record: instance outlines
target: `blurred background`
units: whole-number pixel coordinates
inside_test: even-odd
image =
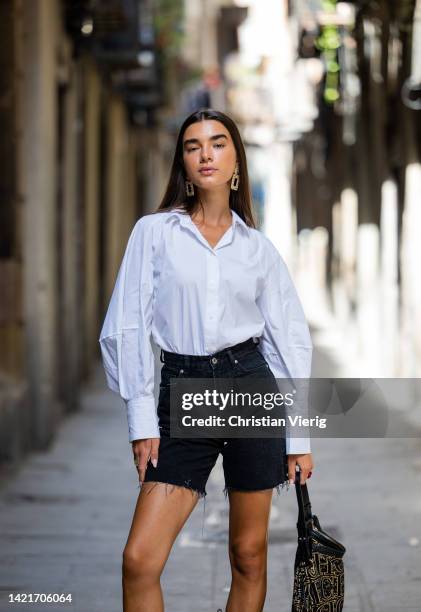
[[[78,452],[96,443],[96,433],[109,426],[104,435],[117,437],[112,457],[116,463],[127,438],[114,397],[107,392],[99,360],[98,335],[130,231],[139,217],[157,208],[167,180],[178,127],[186,115],[205,105],[230,114],[239,125],[246,146],[254,201],[260,227],[277,246],[291,270],[310,323],[315,347],[314,376],[421,377],[421,0],[1,0],[0,7],[0,389],[0,482],[21,477],[31,456],[26,485],[3,506],[9,512],[20,504],[54,504],[54,495],[39,500],[39,481],[73,472]],[[392,459],[396,477],[412,464],[419,478],[419,446],[408,449],[401,440],[399,454]],[[363,590],[355,588],[355,610],[420,610],[403,603],[377,607]],[[420,397],[412,398],[407,416],[419,428]],[[344,469],[353,475],[356,460],[351,451]],[[420,534],[408,534],[404,543],[417,548]],[[388,472],[383,483],[392,496],[390,509],[396,508]],[[418,495],[411,509],[419,519],[421,507]],[[97,462],[92,482],[104,476]],[[74,487],[83,487],[80,470]]]

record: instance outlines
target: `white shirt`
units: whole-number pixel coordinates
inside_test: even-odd
[[[260,337],[260,349],[276,378],[311,378],[312,341],[302,307],[285,263],[271,241],[258,230],[247,226],[236,212],[232,211],[233,223],[213,249],[188,215],[177,210],[146,214],[136,222],[128,241],[99,338],[107,383],[110,389],[120,394],[126,403],[130,442],[142,438],[160,437],[154,390],[154,355],[150,340],[151,335],[157,345],[167,351],[191,355],[209,355],[253,337]],[[310,439],[286,436],[287,454],[310,452]]]

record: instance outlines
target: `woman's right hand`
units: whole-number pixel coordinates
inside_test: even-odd
[[[156,469],[158,460],[158,451],[160,442],[160,438],[149,438],[145,439],[134,440],[132,443],[132,448],[135,462],[139,477],[139,481],[143,482],[149,458]]]

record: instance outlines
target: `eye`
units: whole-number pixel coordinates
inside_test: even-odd
[[[225,146],[224,144],[220,143],[219,143],[215,145],[217,148],[224,148]]]
[[[187,152],[191,152],[197,149],[199,147],[192,147],[194,148],[189,148],[188,147]]]

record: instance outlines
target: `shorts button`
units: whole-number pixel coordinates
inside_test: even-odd
[[[218,362],[217,358],[213,357],[211,360],[212,363],[215,364]]]

